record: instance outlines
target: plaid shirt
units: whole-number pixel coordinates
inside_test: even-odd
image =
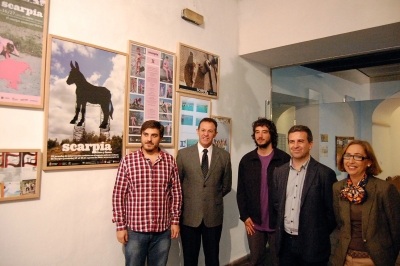
[[[150,160],[145,158],[143,153],[140,149],[127,155],[120,162],[113,192],[113,221],[116,225],[117,231],[124,230],[128,228],[137,232],[161,232],[167,230],[171,224],[178,225],[181,212],[182,197],[179,176],[175,159],[171,155],[160,150],[159,156],[152,166]]]

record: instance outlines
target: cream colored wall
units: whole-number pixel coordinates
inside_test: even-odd
[[[392,144],[390,134],[391,129],[390,126],[378,125],[374,124],[372,127],[372,145],[379,164],[384,172],[377,176],[382,179],[384,179],[387,177],[387,173],[391,171],[387,168],[391,166],[391,158],[390,153],[387,152],[391,150]]]
[[[383,171],[378,177],[385,180],[388,176],[394,176],[400,174],[400,165],[397,163],[400,146],[399,134],[400,130],[400,107],[397,108],[385,114],[388,118],[389,124],[374,124],[372,128],[373,142],[373,146],[379,163]]]
[[[366,29],[393,23],[400,21],[400,1],[396,0],[375,0],[365,1],[361,0],[347,1],[343,0],[333,1],[321,1],[317,0],[297,1],[276,1],[254,0],[239,0],[239,54],[245,54],[312,40],[354,31]]]
[[[278,133],[285,134],[287,140],[289,128],[290,129],[294,124],[295,122],[295,114],[296,110],[295,107],[290,107],[277,118],[276,119],[276,125]],[[288,146],[286,146],[287,148],[286,152],[289,154],[290,152]]]
[[[400,164],[395,162],[398,162],[400,147],[400,140],[399,136],[400,128],[400,107],[399,107],[392,113],[390,121],[391,121],[390,138],[390,147],[391,147],[389,156],[390,158],[389,160],[391,163],[390,171],[384,171],[382,176],[383,178],[387,178],[389,176],[393,176],[400,175]]]
[[[254,144],[251,138],[251,122],[264,114],[264,103],[269,97],[269,69],[237,57],[238,39],[237,2],[228,0],[215,1],[211,0],[196,1],[178,0],[163,1],[113,0],[86,1],[72,0],[68,1],[51,0],[49,33],[100,46],[126,53],[128,40],[134,40],[176,53],[178,41],[219,55],[221,59],[220,78],[220,96],[218,100],[212,100],[212,114],[231,117],[233,122],[232,147],[233,191],[225,197],[225,220],[221,242],[221,253],[220,257],[222,265],[248,254],[243,222],[239,222],[236,201],[237,167],[240,159],[245,153],[254,148]],[[66,265],[124,265],[124,260],[121,244],[115,239],[115,226],[111,221],[112,217],[111,198],[116,172],[116,168],[110,169],[67,170],[42,172],[41,198],[37,200],[0,203],[0,259],[0,264],[5,266],[24,265],[43,266]],[[42,110],[37,110],[7,107],[0,107],[0,148],[38,148],[43,150],[44,115]],[[180,15],[182,8],[189,8],[203,15],[206,23],[200,27],[181,19]],[[183,265],[182,254],[178,241],[173,240],[168,266]],[[199,265],[204,265],[204,259],[201,254]]]
[[[380,178],[385,179],[389,176],[399,175],[400,171],[400,166],[397,162],[398,152],[400,148],[399,134],[400,130],[400,92],[397,92],[380,103],[373,112],[372,120],[373,124],[372,129],[372,143],[379,163],[383,171],[379,176]],[[382,89],[382,86],[378,86],[373,90]],[[391,86],[397,88],[396,83]]]

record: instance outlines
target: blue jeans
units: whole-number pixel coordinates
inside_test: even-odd
[[[125,247],[125,254],[126,266],[144,266],[147,257],[147,265],[156,266],[165,266],[167,263],[169,251],[171,244],[171,233],[170,229],[163,232],[151,232],[147,233],[139,232],[135,232],[129,229],[128,230],[128,241]]]

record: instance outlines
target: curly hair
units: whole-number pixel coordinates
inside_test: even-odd
[[[270,120],[266,118],[259,118],[259,119],[253,122],[252,125],[253,133],[251,136],[254,141],[255,139],[255,132],[256,128],[261,126],[261,127],[265,126],[269,129],[269,133],[271,138],[272,147],[275,148],[277,147],[278,140],[278,136],[276,127],[273,121]]]

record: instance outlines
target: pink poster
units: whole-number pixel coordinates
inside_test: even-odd
[[[0,14],[0,105],[6,105],[39,108],[43,108],[43,93],[44,67],[45,47],[47,31],[47,6],[45,0],[33,2],[27,1],[1,1]]]
[[[127,147],[140,145],[140,128],[143,123],[148,120],[156,120],[161,122],[165,126],[164,136],[161,143],[164,147],[173,146],[173,100],[174,77],[173,73],[175,54],[130,41],[130,66],[129,77],[130,83],[129,88],[128,107],[127,136]]]

